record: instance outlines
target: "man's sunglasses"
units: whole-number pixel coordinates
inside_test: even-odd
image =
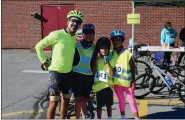
[[[79,25],[81,25],[82,22],[80,20],[74,19],[69,19],[73,22],[75,22]]]

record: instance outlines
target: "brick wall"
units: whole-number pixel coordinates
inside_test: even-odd
[[[71,3],[75,4],[75,8],[80,10],[84,13],[85,19],[84,23],[93,23],[96,28],[96,40],[101,36],[105,36],[109,37],[109,35],[112,30],[119,29],[124,30],[126,34],[126,40],[125,45],[129,44],[128,43],[128,39],[131,38],[131,25],[127,25],[126,18],[127,14],[132,12],[131,2],[127,1],[108,1],[110,2],[100,1],[2,1],[2,48],[33,48],[36,43],[41,39],[41,23],[29,15],[33,12],[40,13],[40,4],[60,4]],[[166,21],[170,21],[173,23],[173,27],[179,32],[181,28],[185,26],[185,8],[170,8],[148,7],[139,7],[135,9],[135,13],[141,13],[141,25],[135,25],[135,35],[137,42],[142,43],[149,43],[153,45],[158,45],[160,40],[160,33]]]

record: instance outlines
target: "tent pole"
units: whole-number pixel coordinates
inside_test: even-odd
[[[133,48],[134,44],[133,46],[134,42],[134,24],[132,24],[132,55],[133,53]],[[134,14],[134,2],[132,0],[132,14]]]

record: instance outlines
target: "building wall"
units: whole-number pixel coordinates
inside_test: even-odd
[[[108,37],[112,30],[119,29],[124,30],[126,34],[126,40],[125,45],[128,46],[128,39],[131,38],[131,25],[128,25],[126,19],[127,14],[132,12],[132,7],[130,1],[87,1],[2,1],[2,48],[29,48],[33,49],[34,45],[41,39],[41,22],[37,20],[30,16],[32,12],[40,13],[40,4],[64,4],[71,3],[75,4],[75,8],[83,12],[85,18],[84,23],[93,23],[96,28],[96,39],[102,36],[106,36]],[[135,37],[138,43],[149,43],[153,45],[159,45],[161,28],[163,28],[165,22],[170,21],[172,22],[173,26],[179,34],[180,29],[185,26],[185,8],[174,8],[176,7],[171,8],[149,7],[139,7],[135,9],[135,13],[141,13],[141,25],[135,25]]]

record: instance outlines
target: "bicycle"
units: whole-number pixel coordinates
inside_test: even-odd
[[[154,59],[156,58],[152,58],[153,62],[151,62],[150,67],[150,68],[146,70],[146,73],[139,75],[136,79],[137,82],[140,78],[141,80],[140,89],[145,88],[147,88],[147,93],[145,90],[145,94],[143,94],[138,97],[143,98],[146,96],[151,93],[156,94],[166,87],[167,87],[170,96],[173,92],[173,96],[176,93],[179,97],[182,102],[185,103],[185,81],[183,81],[179,80],[175,74],[174,75],[174,71],[169,69],[169,64],[166,64],[166,67],[165,72],[160,68],[163,68],[165,64],[160,65],[156,63],[160,63]],[[155,77],[155,76],[153,72],[155,72],[159,76]],[[169,73],[171,74],[166,74]],[[142,78],[144,79],[141,79]]]
[[[95,110],[94,105],[96,105],[96,96],[95,94],[91,92],[89,101],[88,102],[88,106],[87,111],[86,118],[88,118],[93,119],[95,115],[93,111]],[[71,95],[73,96],[71,96],[68,108],[67,119],[70,119],[71,116],[75,116],[75,109],[74,94]],[[49,91],[46,95],[45,99],[44,99],[40,102],[40,106],[44,111],[48,111],[47,110],[49,106],[49,99],[50,101],[49,95]],[[51,60],[51,57],[47,57],[46,64],[45,64],[47,68],[45,68],[45,67],[42,63],[41,68],[43,71],[47,71],[49,66],[50,66],[52,58]],[[60,114],[60,107],[62,100],[61,102],[61,98],[60,97],[58,104],[56,114],[58,117]],[[90,103],[91,105],[90,107],[89,105]]]
[[[96,101],[95,98],[96,100],[96,95],[92,93],[91,92],[90,98],[88,102],[88,106],[87,111],[86,118],[93,119],[95,117],[95,113],[93,111],[95,110],[94,105],[96,105]],[[75,116],[75,105],[74,98],[75,100],[73,93],[70,99],[68,110],[67,117],[68,120],[69,118],[70,120],[71,116]],[[48,111],[47,110],[49,106],[49,91],[46,95],[46,96],[42,101],[41,99],[40,106],[44,111]],[[57,110],[55,115],[60,116],[59,111],[60,113],[60,107],[62,100],[61,102],[61,98],[60,98],[58,103]],[[90,105],[91,103],[91,107]]]
[[[140,44],[138,45],[134,45],[134,52],[133,57],[136,67],[136,76],[140,74],[145,73],[145,70],[150,67],[146,62],[149,62],[150,60],[151,53],[148,51],[139,51],[137,50],[143,46],[150,46],[147,44]]]

